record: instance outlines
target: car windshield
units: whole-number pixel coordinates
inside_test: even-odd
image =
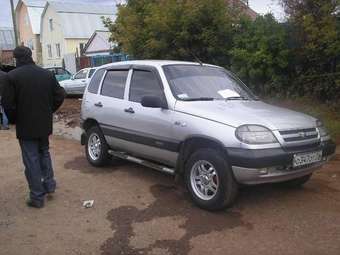
[[[223,68],[195,65],[170,65],[162,67],[166,76],[171,88],[172,92],[177,99],[185,101],[222,100],[255,100],[257,99],[247,87],[237,78]]]

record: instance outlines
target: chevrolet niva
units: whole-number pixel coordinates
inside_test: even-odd
[[[230,206],[236,198],[239,186],[244,184],[248,185],[281,182],[291,186],[300,186],[310,179],[313,172],[324,164],[335,153],[335,146],[321,121],[305,114],[273,106],[261,101],[236,77],[226,69],[212,65],[188,62],[147,60],[113,63],[98,68],[84,94],[81,113],[82,127],[84,131],[82,139],[88,161],[95,166],[102,166],[108,162],[110,158],[122,158],[170,174],[184,177],[186,185],[194,202],[203,209],[216,210]]]

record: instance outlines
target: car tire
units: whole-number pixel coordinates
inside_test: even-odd
[[[111,158],[109,152],[108,154],[109,147],[102,132],[98,126],[94,126],[87,131],[86,134],[85,151],[87,159],[91,165],[95,166],[96,167],[100,167],[104,166],[108,164]]]
[[[185,166],[185,181],[192,198],[196,205],[203,209],[214,211],[223,209],[232,205],[238,193],[238,185],[234,178],[232,171],[226,159],[224,154],[217,150],[213,149],[200,149],[192,154],[189,158]]]
[[[298,178],[287,181],[285,181],[279,184],[285,187],[292,188],[301,188],[305,183],[309,181],[312,175],[313,174],[309,174]]]

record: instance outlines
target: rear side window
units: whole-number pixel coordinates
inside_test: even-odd
[[[91,78],[93,75],[96,69],[90,69],[88,76],[88,78]]]
[[[151,71],[134,70],[131,82],[129,100],[135,102],[140,103],[143,96],[152,96],[163,97],[163,93],[158,81],[154,73],[150,72]]]
[[[98,89],[100,85],[100,83],[105,72],[105,70],[103,69],[101,69],[96,72],[91,80],[88,88],[88,92],[96,94],[98,93]]]
[[[125,90],[126,82],[129,70],[114,70],[112,71],[108,71],[104,80],[102,87],[101,94],[105,96],[114,97],[114,98],[123,99]]]

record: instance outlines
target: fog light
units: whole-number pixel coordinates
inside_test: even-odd
[[[267,168],[263,168],[259,170],[259,172],[261,175],[265,175],[268,174],[268,169]]]

